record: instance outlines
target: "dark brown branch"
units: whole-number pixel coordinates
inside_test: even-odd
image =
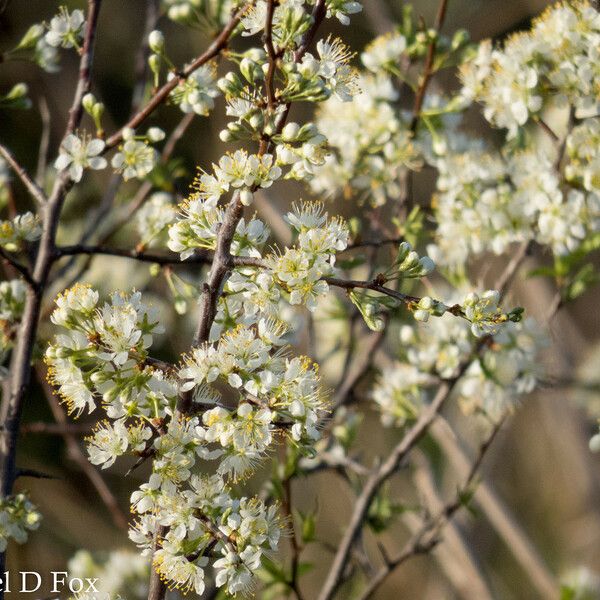
[[[114,248],[98,246],[74,245],[57,247],[55,255],[58,258],[66,256],[85,255],[106,255],[127,258],[143,262],[166,265],[207,264],[211,264],[214,259],[214,252],[205,250],[199,250],[193,255],[187,259],[183,260],[176,254],[169,255],[135,250]],[[267,266],[264,260],[258,258],[248,257],[241,257],[228,255],[227,262],[230,267],[237,266],[248,266],[260,268],[266,268]]]
[[[11,358],[8,381],[4,389],[0,420],[3,426],[0,432],[0,495],[7,496],[11,494],[16,474],[15,460],[23,403],[30,379],[31,363],[43,294],[54,259],[54,248],[59,219],[65,196],[72,185],[67,172],[63,171],[57,177],[51,195],[43,205],[43,228],[32,277],[37,285],[28,289],[21,324],[17,333],[16,343]],[[82,115],[82,98],[89,90],[95,37],[101,0],[89,0],[87,20],[80,62],[78,81],[69,115],[69,119],[63,139],[72,133],[78,125]],[[0,573],[4,570],[5,553],[0,556]],[[4,593],[0,591],[0,600],[4,597]]]
[[[25,168],[20,165],[14,157],[8,148],[1,144],[0,145],[0,154],[6,161],[16,174],[25,186],[31,196],[38,206],[43,206],[47,199],[43,191],[37,183],[30,177]]]
[[[268,0],[267,11],[265,23],[265,29],[263,39],[268,58],[268,70],[265,79],[265,87],[267,95],[268,106],[270,110],[274,110],[275,106],[274,77],[277,60],[277,54],[273,42],[273,18],[276,4],[274,0]]]
[[[24,424],[21,428],[22,434],[43,434],[63,436],[67,434],[74,435],[88,435],[92,433],[93,429],[93,424],[85,423],[58,423],[36,422]]]
[[[0,247],[0,257],[6,262],[21,275],[24,279],[33,289],[37,289],[37,284],[32,277],[32,275],[27,267],[18,261],[8,252],[4,248]]]

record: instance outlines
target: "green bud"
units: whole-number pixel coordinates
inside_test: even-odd
[[[253,129],[258,130],[262,129],[264,124],[264,118],[263,114],[259,112],[260,113],[255,113],[248,121],[250,125]]]
[[[35,24],[30,27],[14,50],[29,49],[35,47],[35,46],[44,33],[44,27],[40,24]]]
[[[459,30],[454,33],[452,38],[451,45],[451,50],[456,50],[462,47],[467,44],[470,40],[469,33],[465,30]]]
[[[158,30],[154,30],[149,34],[148,41],[149,46],[151,50],[155,53],[160,55],[164,53],[165,47],[165,41],[164,36],[162,32]]]
[[[93,94],[89,93],[84,95],[82,99],[82,105],[84,109],[87,113],[91,115],[93,111],[94,105],[96,104],[96,100]]]

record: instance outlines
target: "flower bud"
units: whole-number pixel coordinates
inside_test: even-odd
[[[165,41],[164,36],[162,32],[158,30],[154,30],[149,34],[148,41],[149,46],[151,50],[155,53],[160,55],[164,52],[165,46]]]
[[[122,131],[122,136],[124,140],[129,140],[134,138],[135,134],[135,130],[129,127],[124,127]]]
[[[428,311],[424,310],[416,310],[413,315],[415,319],[416,320],[422,322],[427,322],[429,319],[430,314]]]
[[[299,125],[295,122],[291,122],[286,124],[282,131],[282,137],[284,141],[294,141],[298,136],[300,129]]]
[[[161,128],[157,127],[152,127],[148,129],[147,134],[148,139],[152,142],[157,142],[162,141],[165,137],[165,132]]]
[[[186,314],[187,310],[187,303],[186,299],[182,296],[177,296],[175,299],[174,306],[175,310],[179,315],[183,315]]]
[[[33,48],[44,33],[44,27],[40,24],[35,24],[30,27],[21,40],[15,49],[26,49]]]
[[[264,124],[264,118],[262,114],[263,113],[256,113],[249,119],[249,123],[251,127],[255,130],[257,130],[262,129],[262,128]]]
[[[240,201],[244,206],[248,206],[252,203],[253,197],[253,193],[248,189],[243,189],[240,193]]]
[[[88,114],[92,114],[93,109],[96,102],[95,96],[91,93],[88,93],[83,96],[82,101],[82,105],[84,109]]]
[[[230,142],[234,140],[234,136],[228,129],[224,129],[220,131],[219,136],[220,140],[225,143]]]
[[[429,310],[433,308],[434,302],[432,298],[428,296],[425,296],[419,301],[418,306],[421,309]]]

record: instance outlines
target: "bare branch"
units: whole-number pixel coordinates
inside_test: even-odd
[[[434,516],[430,517],[407,543],[402,550],[396,557],[387,560],[385,564],[375,576],[371,578],[366,588],[360,596],[360,600],[367,600],[393,571],[411,558],[421,554],[426,554],[440,541],[439,536],[440,531],[464,504],[464,495],[469,490],[487,452],[505,420],[501,419],[492,429],[488,436],[481,445],[477,456],[470,469],[466,479],[453,500],[444,505]]]
[[[8,252],[4,248],[0,247],[0,257],[6,262],[21,275],[24,279],[33,289],[37,289],[37,283],[32,277],[32,275],[27,267],[18,261]]]
[[[42,206],[46,203],[47,199],[43,191],[36,182],[32,179],[24,168],[16,160],[8,148],[1,144],[0,145],[0,153],[16,174],[27,189],[29,193],[38,206]]]
[[[45,97],[41,96],[39,104],[39,110],[42,123],[42,134],[40,139],[36,172],[36,175],[35,179],[38,185],[42,186],[44,182],[44,177],[46,169],[50,139],[51,127],[51,117],[47,101]]]

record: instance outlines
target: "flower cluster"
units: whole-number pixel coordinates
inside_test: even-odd
[[[482,43],[474,60],[462,66],[463,94],[468,100],[475,100],[483,104],[485,117],[495,126],[508,129],[508,137],[515,138],[519,129],[531,119],[540,118],[544,110],[552,103],[568,103],[574,107],[577,116],[582,117],[596,113],[597,103],[597,93],[600,77],[597,67],[598,49],[600,42],[600,16],[595,8],[587,1],[568,3],[561,3],[547,9],[545,13],[534,22],[531,30],[513,35],[501,47],[493,48],[490,42]]]
[[[496,421],[513,408],[517,400],[522,396],[531,392],[536,386],[543,372],[539,359],[540,352],[547,343],[547,338],[536,321],[531,318],[518,323],[507,323],[494,338],[494,345],[483,354],[480,360],[472,362],[461,380],[457,393],[462,407],[467,414],[481,413]]]
[[[21,249],[23,242],[33,242],[40,238],[42,230],[39,216],[29,212],[15,216],[12,220],[6,220],[0,221],[0,245],[6,249],[13,252]]]
[[[348,230],[346,224],[339,218],[329,219],[321,203],[305,203],[295,206],[292,212],[288,213],[286,220],[298,234],[297,245],[287,249],[280,255],[272,255],[269,260],[275,279],[279,286],[289,293],[289,304],[301,304],[313,311],[316,307],[317,299],[328,292],[328,285],[323,278],[332,274],[335,263],[335,253],[346,248],[348,241]]]
[[[89,287],[79,284],[60,295],[56,300],[57,306],[51,317],[53,323],[67,329],[68,333],[57,336],[56,344],[49,347],[46,353],[50,379],[69,408],[69,412],[79,415],[87,408],[90,413],[96,408],[96,399],[101,399],[110,417],[115,418],[138,413],[147,416],[156,416],[159,405],[165,407],[176,395],[176,388],[173,382],[159,370],[145,363],[154,334],[164,331],[158,323],[156,311],[143,305],[139,291],[129,295],[114,293],[110,302],[100,306],[98,293]]]
[[[51,320],[66,330],[45,353],[51,379],[72,412],[93,411],[101,401],[109,419],[100,422],[87,441],[90,462],[106,469],[125,454],[152,459],[152,476],[132,496],[132,505],[139,518],[129,535],[143,549],[150,550],[157,526],[170,528],[153,559],[154,568],[173,586],[201,594],[204,588],[204,569],[215,552],[221,556],[213,562],[217,584],[233,594],[247,589],[264,551],[275,548],[281,528],[275,505],[268,506],[255,498],[235,498],[226,482],[246,477],[274,443],[277,431],[287,432],[297,446],[310,448],[319,437],[317,426],[325,406],[317,372],[311,361],[304,357],[289,357],[284,347],[285,326],[275,319],[258,319],[252,328],[240,325],[223,333],[216,343],[204,344],[185,355],[179,368],[154,361],[148,353],[154,335],[160,331],[155,314],[142,303],[140,294],[115,294],[102,306],[97,292],[86,286],[76,286],[59,297]],[[187,417],[177,411],[176,400],[183,394],[190,394],[195,410]],[[199,461],[218,461],[215,475],[209,477],[198,473]],[[322,215],[311,213],[318,223]]]
[[[179,218],[172,222],[168,230],[169,237],[168,246],[172,251],[180,253],[182,260],[192,256],[197,249],[212,249],[216,247],[217,234],[224,217],[224,210],[217,206],[217,201],[213,199],[202,199],[203,191],[194,194],[180,206]],[[252,256],[260,256],[259,248],[263,246],[269,236],[269,231],[259,219],[251,219],[247,222],[242,218],[237,225],[232,244],[232,251],[233,255]]]
[[[466,147],[456,151],[450,150],[445,154],[435,158],[434,162],[440,173],[434,205],[436,222],[435,245],[428,249],[435,261],[454,269],[462,266],[470,257],[489,251],[501,255],[512,243],[534,240],[551,248],[555,255],[563,255],[575,251],[587,236],[598,231],[600,227],[600,198],[596,191],[576,188],[582,177],[593,178],[593,159],[587,164],[572,151],[573,158],[565,173],[573,179],[574,187],[564,185],[555,167],[556,156],[551,152],[525,150],[504,156],[484,150],[471,142],[466,142]]]
[[[497,420],[515,405],[517,399],[533,390],[542,375],[542,369],[539,363],[539,353],[547,343],[545,334],[533,319],[527,319],[521,322],[508,322],[493,336],[493,343],[485,347],[478,360],[472,360],[473,344],[468,324],[463,320],[447,315],[417,327],[405,325],[401,328],[400,337],[401,347],[400,360],[384,370],[375,385],[371,396],[382,412],[382,423],[400,425],[419,416],[419,411],[430,399],[432,390],[440,378],[446,379],[456,376],[466,361],[470,361],[465,374],[460,381],[456,395],[463,409],[467,414],[478,413]]]
[[[222,478],[218,476],[194,475],[189,479],[188,488],[182,494],[175,485],[162,484],[154,474],[148,483],[132,496],[133,509],[139,516],[139,520],[130,533],[130,537],[146,554],[151,550],[154,529],[160,525],[167,525],[169,529],[159,548],[153,555],[153,566],[169,585],[184,592],[193,591],[200,596],[205,588],[205,569],[209,562],[208,553],[220,556],[213,564],[216,585],[225,589],[229,594],[244,593],[251,587],[256,569],[260,566],[262,553],[277,548],[281,527],[275,505],[267,507],[263,502],[255,498],[234,499]]]
[[[401,195],[400,176],[404,168],[418,169],[421,163],[419,150],[415,144],[405,122],[394,105],[399,95],[388,75],[381,73],[377,75],[362,74],[357,82],[360,92],[349,102],[344,103],[333,97],[318,109],[316,124],[319,131],[327,138],[329,147],[333,152],[326,157],[324,166],[315,167],[315,175],[310,184],[315,193],[333,196],[341,193],[347,197],[354,193],[359,200],[368,202],[376,206],[384,204],[388,198],[397,198]]]
[[[214,99],[219,95],[219,91],[216,85],[215,72],[215,68],[212,64],[207,64],[202,66],[185,79],[179,80],[178,84],[171,93],[170,97],[173,102],[178,105],[181,111],[185,113],[189,113],[193,112],[199,115],[206,116],[214,107]],[[171,79],[176,76],[171,73],[168,78]]]
[[[35,530],[39,527],[41,519],[41,515],[29,499],[25,493],[20,493],[13,496],[0,498],[0,552],[5,552],[9,540],[12,539],[17,543],[22,544],[26,542],[28,537],[28,532]]]

